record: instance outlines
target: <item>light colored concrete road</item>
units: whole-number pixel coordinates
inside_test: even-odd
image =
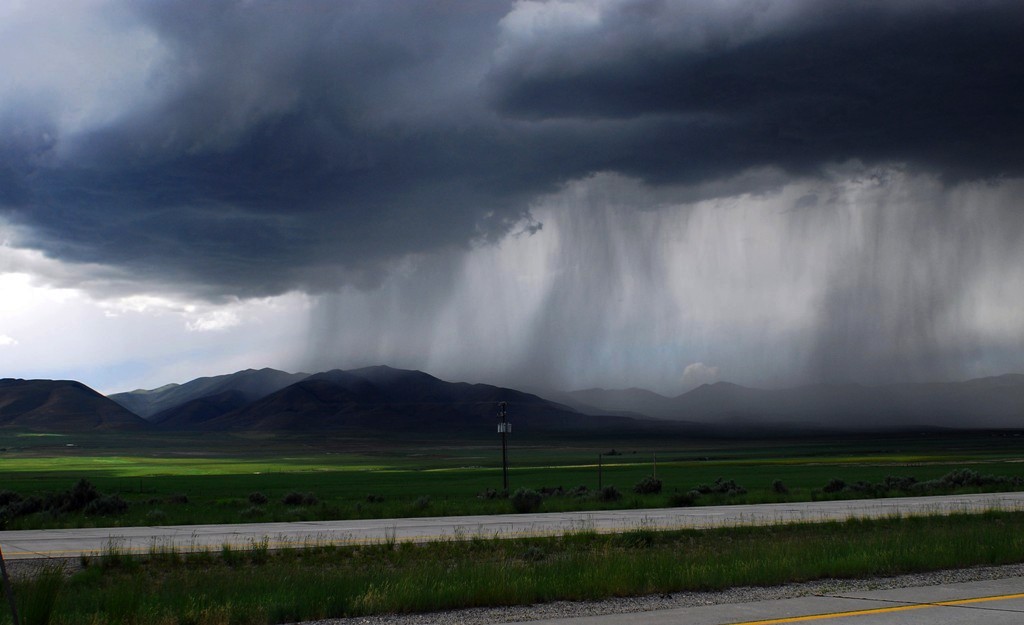
[[[530,625],[779,625],[791,623],[804,623],[816,625],[1019,625],[1024,622],[1024,579],[1012,578],[999,580],[833,595],[826,595],[758,602],[697,607],[588,617],[530,621]]]
[[[101,553],[113,545],[123,550],[145,552],[154,547],[172,547],[181,551],[209,549],[218,550],[223,544],[244,548],[255,541],[268,540],[271,548],[315,543],[352,544],[393,540],[422,542],[449,539],[553,535],[582,530],[612,532],[640,528],[704,528],[802,522],[820,522],[851,519],[995,510],[1024,510],[1024,492],[973,495],[684,508],[420,518],[253,524],[135,527],[53,530],[0,531],[0,544],[7,559],[62,557]]]

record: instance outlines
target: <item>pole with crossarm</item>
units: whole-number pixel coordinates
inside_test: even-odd
[[[505,489],[507,495],[509,491],[509,459],[508,436],[512,431],[512,424],[508,422],[508,402],[498,402],[498,418],[502,420],[498,424],[498,431],[502,436],[502,483]]]

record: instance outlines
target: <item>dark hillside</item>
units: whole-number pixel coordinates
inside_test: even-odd
[[[141,430],[150,427],[146,421],[90,388],[78,382],[62,380],[26,380],[9,378],[0,380],[0,427],[45,432],[60,432],[102,430]]]
[[[156,414],[149,418],[151,422],[161,427],[172,429],[194,429],[204,423],[232,411],[246,406],[250,401],[243,392],[236,390],[229,390],[189,401]]]

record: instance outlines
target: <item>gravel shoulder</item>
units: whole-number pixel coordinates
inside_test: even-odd
[[[5,566],[11,578],[16,580],[20,579],[33,577],[47,566],[58,566],[62,567],[66,575],[75,573],[83,568],[80,557],[73,557],[60,558],[52,557],[50,558],[37,558],[5,560]]]
[[[490,625],[547,619],[633,613],[679,608],[751,602],[861,591],[881,590],[1011,578],[1024,578],[1024,563],[1004,566],[946,570],[928,573],[858,580],[842,579],[830,579],[768,587],[741,587],[718,592],[682,592],[670,594],[580,602],[562,601],[536,605],[493,608],[477,608],[421,614],[390,615],[305,621],[299,625]]]

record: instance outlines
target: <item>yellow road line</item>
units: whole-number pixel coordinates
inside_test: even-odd
[[[881,614],[940,607],[956,606],[995,601],[1019,599],[1024,598],[1024,593],[1011,594],[930,603],[926,603],[880,608],[867,609],[851,611],[810,615],[743,622],[731,625],[774,625],[857,616]]]

